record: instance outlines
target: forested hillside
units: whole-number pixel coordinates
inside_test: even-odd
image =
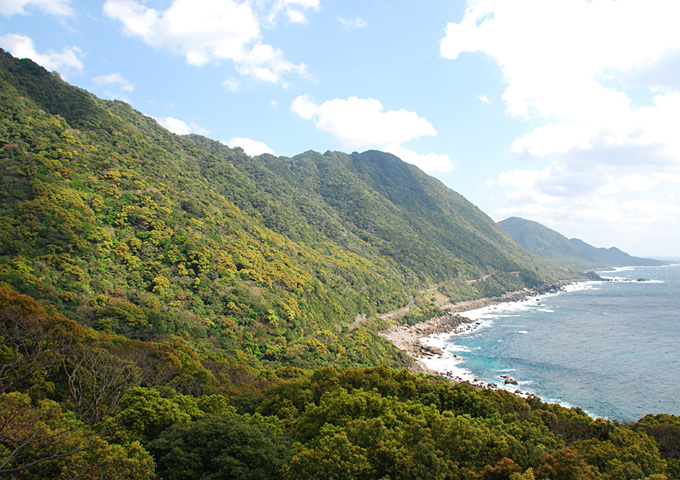
[[[561,264],[565,264],[584,269],[603,269],[608,267],[607,263],[600,261],[588,256],[565,236],[536,222],[517,217],[511,217],[497,223],[499,227],[525,249],[541,257]]]
[[[630,428],[592,419],[582,412],[406,372],[410,360],[376,333],[387,322],[374,316],[406,305],[422,289],[435,287],[452,299],[479,298],[575,275],[528,253],[507,237],[488,217],[456,193],[393,156],[373,151],[352,154],[307,152],[295,157],[252,156],[199,136],[175,136],[122,102],[106,102],[70,85],[35,64],[0,52],[0,476],[10,478],[130,478],[135,479],[264,478],[485,478],[678,478],[678,423],[676,417],[650,417]],[[437,314],[437,307],[418,301],[414,313],[425,316]],[[347,327],[359,314],[370,320],[355,328]]]
[[[632,256],[616,247],[595,247],[579,239],[571,239],[572,244],[576,246],[583,254],[606,264],[612,267],[637,266],[659,266],[668,264],[673,262],[654,259]]]
[[[403,362],[395,350],[368,332],[371,348],[344,350],[360,341],[340,329],[360,314],[370,316],[407,305],[410,294],[436,283],[455,297],[479,297],[553,280],[558,273],[507,238],[486,215],[437,181],[392,156],[378,152],[352,154],[307,152],[294,158],[252,157],[205,138],[175,136],[121,102],[105,102],[69,85],[28,60],[18,61],[3,53],[2,124],[3,173],[0,196],[0,279],[19,291],[56,306],[61,313],[97,330],[146,341],[159,335],[184,333],[193,341],[207,340],[230,357],[247,357],[251,364],[283,363],[307,367],[333,360],[344,366]],[[467,281],[489,274],[487,281],[469,285]]]
[[[499,222],[498,226],[520,245],[528,251],[543,258],[553,261],[559,264],[571,266],[575,268],[590,270],[629,266],[660,266],[670,262],[646,258],[634,257],[615,247],[607,248],[597,248],[579,239],[568,239],[563,235],[536,222],[516,217],[511,217]]]

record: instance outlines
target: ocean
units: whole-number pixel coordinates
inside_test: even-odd
[[[680,265],[659,267],[632,267],[599,273],[610,281],[585,282],[569,286],[559,293],[530,298],[522,302],[504,304],[463,313],[476,321],[471,328],[457,334],[443,334],[425,339],[426,343],[444,348],[444,355],[425,361],[430,368],[482,384],[494,383],[503,388],[525,395],[535,395],[548,402],[580,407],[592,416],[632,423],[648,413],[666,413],[680,415]],[[504,383],[508,377],[512,378],[518,385]]]

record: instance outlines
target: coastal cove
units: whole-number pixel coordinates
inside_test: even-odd
[[[680,301],[676,294],[680,285],[680,265],[661,267],[633,267],[600,273],[605,281],[589,281],[566,286],[557,293],[534,295],[529,292],[515,292],[515,297],[504,302],[492,301],[470,306],[458,304],[453,315],[411,327],[396,328],[382,334],[417,360],[421,370],[478,385],[508,390],[524,396],[535,395],[548,402],[581,407],[591,415],[626,422],[636,421],[647,413],[663,413],[680,414],[680,355],[675,344],[680,335]]]

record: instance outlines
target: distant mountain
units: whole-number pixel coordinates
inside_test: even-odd
[[[514,240],[530,252],[543,258],[562,264],[585,270],[608,267],[608,264],[584,253],[581,249],[565,236],[539,223],[517,217],[511,217],[498,223],[498,226]]]
[[[598,248],[590,245],[579,239],[571,239],[572,244],[576,246],[584,255],[606,264],[611,267],[638,266],[658,266],[668,264],[669,262],[654,259],[635,257],[628,254],[615,247],[605,248]]]
[[[557,232],[539,223],[517,217],[511,217],[498,223],[499,227],[524,248],[538,256],[562,264],[586,270],[591,270],[601,268],[640,265],[651,266],[662,265],[668,263],[658,260],[634,257],[614,247],[610,248],[600,248],[594,247],[578,239],[569,239]]]

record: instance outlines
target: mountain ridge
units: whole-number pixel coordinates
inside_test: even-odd
[[[527,250],[543,258],[579,268],[590,270],[630,266],[659,266],[669,263],[665,261],[631,256],[615,247],[607,248],[597,248],[577,238],[569,239],[563,235],[537,222],[517,217],[510,217],[497,223],[508,235]]]
[[[571,478],[676,478],[680,468],[676,448],[680,422],[671,416],[649,416],[630,426],[593,418],[583,412],[500,391],[409,372],[410,358],[377,335],[389,322],[376,315],[408,304],[411,311],[396,322],[411,323],[442,314],[434,298],[477,298],[579,275],[526,252],[479,209],[415,168],[386,153],[307,152],[293,157],[250,156],[204,137],[174,135],[123,102],[100,100],[30,62],[0,54],[0,387],[0,477],[80,479],[125,478],[133,480],[230,478],[299,480],[331,477],[353,479],[541,479],[564,473]],[[358,314],[363,320],[347,327]]]
[[[433,178],[389,154],[375,151],[351,154],[306,152],[291,158],[266,155],[252,157],[201,135],[176,136],[121,101],[105,101],[72,86],[28,60],[16,60],[7,53],[0,55],[3,115],[3,174],[0,197],[0,280],[92,328],[143,340],[187,331],[192,342],[205,343],[212,337],[225,355],[245,356],[255,365],[287,363],[305,367],[333,360],[349,366],[391,362],[401,366],[409,360],[372,332],[372,346],[345,352],[360,340],[340,329],[359,315],[372,316],[402,307],[416,291],[437,284],[449,298],[479,298],[569,277],[575,272],[566,272],[525,251],[505,235],[486,214]],[[437,313],[428,303],[420,304],[421,311]],[[318,331],[328,344],[318,345]],[[468,279],[489,278],[482,282],[468,283]]]

